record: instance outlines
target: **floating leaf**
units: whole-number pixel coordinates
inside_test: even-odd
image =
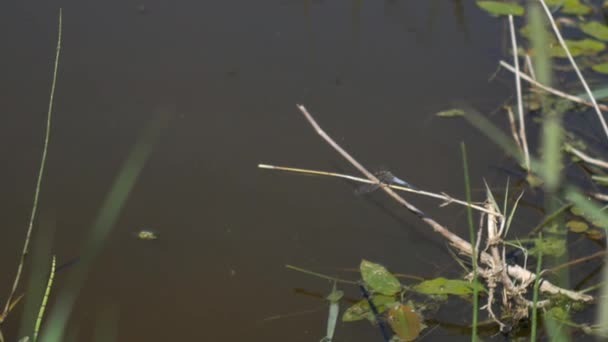
[[[584,39],[580,40],[564,40],[570,52],[573,57],[584,55],[593,55],[604,50],[606,48],[605,44],[596,40],[590,39]],[[565,58],[567,57],[566,53],[560,45],[553,45],[549,50],[550,55],[553,57]]]
[[[158,235],[155,232],[147,230],[141,230],[136,235],[138,239],[143,240],[154,240],[158,239]]]
[[[574,206],[570,208],[570,211],[573,215],[581,217],[584,217],[584,213],[581,208]]]
[[[588,14],[592,12],[591,8],[581,3],[580,0],[564,0],[561,12],[565,14],[580,15],[584,15]]]
[[[504,15],[508,15],[521,16],[524,14],[524,8],[520,5],[516,3],[509,2],[487,1],[477,1],[477,5],[482,9],[494,16]]]
[[[583,32],[599,40],[608,41],[608,26],[597,21],[590,21],[581,24],[580,27]]]
[[[473,293],[473,289],[474,283],[462,280],[452,279],[448,279],[441,277],[422,282],[414,287],[414,291],[429,295],[469,295]],[[482,285],[476,282],[479,292],[485,291]]]
[[[592,240],[599,241],[604,241],[604,235],[601,230],[595,229],[591,229],[586,232],[587,237]]]
[[[575,220],[571,220],[566,223],[566,227],[568,227],[570,231],[571,231],[575,233],[581,233],[586,231],[590,228],[589,227],[586,222]]]
[[[534,188],[541,186],[544,182],[541,178],[531,173],[528,173],[526,177],[526,180],[531,187]]]
[[[338,302],[342,298],[344,294],[343,291],[334,289],[326,298],[327,300],[333,303],[334,302]]]
[[[465,111],[461,109],[449,109],[451,110],[447,110],[436,113],[436,116],[443,117],[460,117],[465,115]]]
[[[593,70],[599,73],[606,74],[608,74],[608,63],[603,63],[599,64],[596,64],[591,67]]]
[[[566,251],[566,243],[565,239],[561,238],[550,237],[545,239],[535,239],[535,247],[531,248],[528,252],[532,255],[537,255],[540,253],[544,254],[542,255],[559,256],[563,255]]]
[[[419,336],[420,332],[423,328],[423,325],[420,318],[417,313],[413,311],[410,306],[400,304],[402,305],[395,306],[390,309],[388,313],[388,321],[394,333],[403,341],[413,341]]]
[[[371,310],[368,301],[364,299],[356,303],[347,309],[344,313],[342,317],[342,321],[347,322],[356,321],[364,319],[367,319],[372,322],[375,322],[374,314]],[[372,301],[380,314],[387,310],[387,308],[398,303],[393,296],[388,296],[380,295],[376,295],[372,297]]]
[[[374,291],[386,295],[393,295],[397,293],[401,290],[401,285],[397,278],[389,272],[382,266],[378,264],[370,262],[366,260],[362,260],[360,267],[360,272],[365,283]]]

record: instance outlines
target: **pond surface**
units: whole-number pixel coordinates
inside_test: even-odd
[[[356,280],[357,274],[346,270],[357,267],[362,258],[382,263],[392,271],[428,277],[461,275],[443,242],[414,217],[377,191],[364,197],[354,193],[355,185],[341,180],[257,169],[263,163],[358,174],[315,134],[295,106],[304,103],[327,132],[370,169],[384,167],[422,189],[465,197],[459,142],[467,142],[473,188],[480,189],[482,177],[493,178],[503,155],[464,121],[434,118],[434,114],[461,100],[487,113],[494,110],[508,94],[511,84],[488,81],[502,55],[502,23],[484,14],[468,1],[334,1],[280,0],[256,1],[107,1],[92,2],[72,1],[10,2],[0,12],[2,55],[0,153],[4,161],[0,174],[3,223],[0,256],[2,302],[9,291],[28,220],[42,144],[55,44],[58,8],[63,6],[63,43],[48,163],[42,189],[39,226],[54,226],[52,249],[60,265],[78,257],[82,242],[127,154],[148,122],[160,112],[172,115],[94,265],[76,303],[68,328],[75,341],[89,341],[100,312],[116,312],[117,341],[316,341],[324,336],[327,310],[324,300],[301,292],[326,295],[332,288],[327,281],[285,269],[286,264]],[[438,202],[406,195],[423,210],[461,235],[467,231],[464,211],[459,207],[438,208]],[[337,325],[336,341],[380,341],[379,331],[364,322]],[[19,308],[5,325],[4,334],[13,341],[19,327]],[[451,323],[467,324],[469,310],[442,314]],[[438,328],[427,339],[469,339]],[[156,241],[135,238],[142,229],[156,233]],[[55,286],[60,289],[72,267],[57,274]],[[357,299],[361,296],[355,288],[345,288],[348,297]]]

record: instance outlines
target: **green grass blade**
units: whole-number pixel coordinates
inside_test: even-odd
[[[466,145],[461,141],[461,152],[462,156],[466,198],[468,204],[467,209],[467,218],[469,229],[470,240],[472,248],[472,252],[473,278],[473,282],[477,281],[478,272],[476,244],[476,234],[473,219],[472,209],[470,206],[472,202],[471,197],[471,190],[468,167],[468,163],[466,149]],[[478,287],[473,285],[473,295],[472,340],[474,342],[478,341],[478,333],[477,329],[478,325],[478,312],[479,304]]]
[[[58,18],[58,32],[54,65],[52,81],[48,105],[46,125],[43,148],[34,195],[33,203],[25,239],[16,275],[10,293],[8,297],[3,311],[0,317],[0,324],[6,318],[14,295],[18,287],[23,270],[24,261],[28,252],[32,232],[37,212],[40,192],[47,158],[50,135],[55,92],[58,72],[59,59],[61,50],[62,30],[62,10],[60,8]]]
[[[87,237],[81,254],[80,265],[70,273],[66,286],[60,294],[55,305],[49,315],[47,326],[41,335],[44,342],[62,342],[67,320],[90,268],[90,264],[99,253],[105,240],[118,217],[120,212],[128,197],[145,163],[152,151],[152,146],[157,139],[162,127],[166,124],[168,117],[164,112],[147,126],[131,151],[119,172],[109,192],[104,201]]]

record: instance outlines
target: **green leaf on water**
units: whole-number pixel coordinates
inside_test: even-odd
[[[443,111],[441,111],[435,114],[436,116],[443,117],[461,117],[465,115],[465,111],[464,110],[455,108],[456,109],[451,109]]]
[[[580,27],[583,32],[599,40],[608,41],[608,26],[597,21],[590,21],[581,24]]]
[[[138,239],[143,240],[154,240],[158,239],[158,234],[152,231],[146,230],[141,230],[136,235]]]
[[[566,223],[566,227],[571,231],[575,233],[581,233],[586,231],[590,228],[589,227],[586,222],[575,220],[571,220]]]
[[[434,279],[422,282],[414,287],[414,291],[429,295],[459,295],[461,296],[473,294],[473,288],[474,284],[477,284],[479,292],[486,291],[480,283],[472,283],[467,281],[455,279],[448,279],[441,277],[439,277]]]
[[[608,74],[608,63],[603,63],[599,64],[596,64],[591,67],[593,70],[599,73],[606,74]]]
[[[375,318],[367,300],[364,299],[356,303],[347,309],[344,313],[342,317],[342,322],[349,322],[356,321],[364,319],[374,322]],[[372,297],[372,301],[376,307],[379,313],[383,313],[385,311],[390,307],[398,303],[393,296],[376,295]]]
[[[570,52],[573,57],[584,55],[593,55],[604,50],[606,48],[605,44],[596,40],[590,39],[584,39],[580,40],[564,40]],[[566,58],[567,56],[561,45],[553,45],[549,50],[551,57]]]
[[[580,0],[564,0],[563,5],[561,9],[561,12],[565,14],[578,15],[584,15],[588,14],[592,12],[591,8],[581,3]]]
[[[566,251],[566,242],[564,238],[551,237],[543,239],[535,239],[535,246],[528,251],[532,255],[537,255],[541,252],[543,255],[556,256],[562,256]]]
[[[388,316],[389,320],[388,320],[392,330],[400,339],[400,341],[414,341],[419,336],[420,332],[424,327],[418,314],[409,306],[401,304],[393,307],[389,310]]]
[[[360,272],[365,283],[375,292],[386,295],[393,295],[397,293],[401,290],[401,285],[397,278],[389,272],[382,266],[378,264],[370,262],[366,260],[362,260],[360,267]]]
[[[486,1],[477,1],[477,5],[482,9],[494,16],[507,15],[522,16],[524,13],[524,8],[520,5],[516,3],[510,2]]]
[[[581,217],[584,217],[585,215],[582,209],[578,207],[574,206],[573,205],[570,209],[570,211],[573,215]]]

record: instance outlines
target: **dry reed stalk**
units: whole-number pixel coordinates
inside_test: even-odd
[[[527,140],[526,136],[522,97],[520,72],[519,61],[517,54],[517,44],[513,20],[513,16],[509,14],[509,23],[512,47],[513,54],[513,58],[516,72],[515,74],[515,78],[517,97],[518,108],[519,126],[519,136],[521,141],[521,145],[524,156],[525,167],[527,172],[530,172],[530,159]]]
[[[569,144],[566,148],[566,152],[570,152],[579,158],[587,163],[597,166],[604,169],[608,169],[608,162],[605,161],[600,159],[594,158],[590,156],[570,145]]]
[[[544,0],[539,0],[550,22],[554,32],[562,48],[566,53],[568,58],[576,73],[588,96],[592,103],[605,134],[608,139],[608,126],[598,105],[587,83],[578,67],[565,42],[556,24],[552,14]]]
[[[419,209],[408,202],[393,190],[389,187],[381,187],[381,189],[434,230],[450,242],[449,243],[461,253],[468,256],[473,255],[473,249],[470,243],[452,232],[448,229],[431,218]],[[338,144],[320,127],[316,121],[303,105],[297,105],[298,108],[316,132],[333,148],[343,157],[362,173],[370,180],[375,183],[380,183],[380,180],[370,172]],[[573,300],[587,302],[593,300],[592,296],[561,288],[552,284],[548,280],[543,280],[540,285],[540,291],[552,294],[561,294]],[[508,275],[520,281],[520,283],[529,284],[534,281],[536,275],[528,270],[518,265],[506,265],[507,269]],[[491,255],[486,252],[480,252],[479,257],[482,263],[491,267],[494,261]]]
[[[528,82],[538,88],[551,94],[570,100],[570,101],[592,107],[595,105],[593,103],[579,97],[575,96],[545,85],[537,81],[530,76],[526,74],[521,72],[517,72],[513,66],[503,61],[500,61],[500,65],[510,71],[514,73],[519,73],[522,79]],[[601,104],[597,106],[603,110],[608,110],[608,106]]]
[[[389,187],[396,190],[414,193],[420,195],[443,200],[445,202],[440,206],[445,206],[454,203],[462,205],[466,207],[470,207],[473,209],[490,214],[497,214],[496,212],[478,205],[470,204],[465,201],[460,200],[444,193],[439,194],[431,192],[419,190],[393,184],[381,183],[381,186]],[[341,178],[357,182],[371,184],[376,184],[376,182],[367,179],[349,175],[331,172],[317,170],[278,166],[266,164],[258,164],[259,168],[300,173]]]

